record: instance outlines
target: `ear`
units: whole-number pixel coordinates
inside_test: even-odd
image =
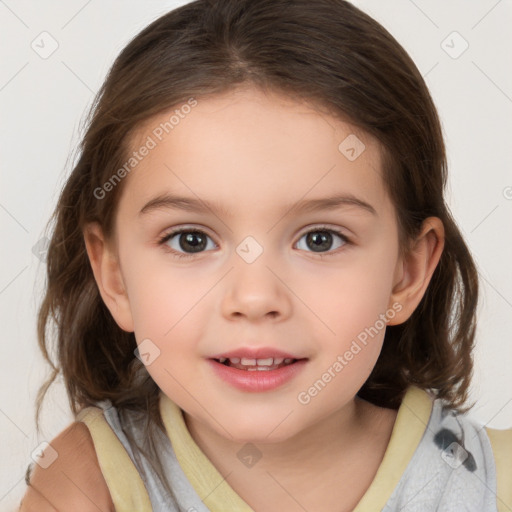
[[[388,322],[388,325],[397,325],[403,323],[411,316],[423,297],[430,282],[433,273],[440,259],[444,246],[444,227],[442,221],[436,217],[429,217],[423,221],[421,232],[405,255],[401,258],[396,266],[392,293],[389,304],[400,304],[401,308],[394,318]]]
[[[99,291],[103,300],[119,327],[125,331],[129,332],[133,332],[133,321],[129,302],[124,283],[118,258],[114,250],[110,244],[106,242],[101,226],[97,223],[90,223],[84,229],[84,238],[88,256]]]

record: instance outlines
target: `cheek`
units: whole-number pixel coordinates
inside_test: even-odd
[[[127,286],[129,302],[134,323],[135,333],[147,337],[153,336],[160,339],[174,327],[193,307],[204,294],[208,279],[198,279],[194,276],[194,272],[178,267],[167,260],[165,254],[158,249],[125,251],[126,256],[123,261],[123,271]]]
[[[126,263],[128,282],[129,301],[134,325],[135,336],[139,344],[144,339],[150,339],[158,348],[164,357],[152,366],[154,371],[162,363],[168,366],[190,354],[199,352],[201,340],[205,337],[205,327],[208,323],[208,316],[214,308],[214,297],[210,292],[216,281],[215,275],[198,275],[197,270],[173,267],[162,258],[157,261],[144,262],[144,253],[137,254],[133,253]]]
[[[392,278],[396,260],[391,250],[389,254],[382,251],[359,251],[354,253],[347,264],[335,270],[326,266],[321,272],[316,272],[315,278],[304,281],[300,287],[304,301],[323,322],[326,335],[339,336],[345,340],[350,339],[358,334],[363,328],[372,326],[387,311],[392,288]],[[319,321],[319,328],[323,326]]]
[[[184,389],[193,389],[195,384],[189,380],[195,371],[199,371],[200,360],[200,342],[204,336],[205,312],[213,306],[207,293],[212,284],[208,285],[208,279],[193,278],[193,273],[163,265],[141,265],[141,259],[133,258],[137,265],[137,272],[131,274],[129,293],[136,340],[139,345],[147,340],[151,341],[150,350],[157,354],[147,367],[147,371],[161,389],[175,400],[187,400],[187,394]]]

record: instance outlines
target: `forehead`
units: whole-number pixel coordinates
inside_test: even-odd
[[[129,198],[124,200],[135,206],[157,194],[173,192],[202,199],[213,198],[228,210],[237,211],[241,205],[256,207],[264,201],[266,208],[341,192],[356,194],[369,202],[383,204],[386,200],[382,179],[380,151],[377,141],[366,133],[312,105],[275,93],[264,92],[255,88],[242,88],[219,95],[199,98],[192,103],[178,105],[146,121],[132,137],[130,151],[136,151],[146,145],[151,147],[128,176],[124,195]]]

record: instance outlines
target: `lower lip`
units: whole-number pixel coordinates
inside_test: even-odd
[[[226,382],[234,387],[243,391],[254,392],[261,392],[273,390],[283,385],[289,381],[303,369],[307,360],[302,359],[290,364],[274,370],[259,370],[251,371],[234,368],[225,365],[215,360],[210,359],[208,361],[217,375]]]

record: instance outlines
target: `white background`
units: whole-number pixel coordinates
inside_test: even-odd
[[[0,227],[1,231],[0,300],[2,333],[0,367],[0,511],[14,510],[25,490],[24,475],[32,451],[44,440],[49,441],[72,421],[62,384],[54,385],[44,410],[42,435],[36,436],[34,418],[35,393],[48,371],[38,350],[36,336],[36,310],[41,298],[45,267],[31,250],[41,237],[73,159],[81,120],[115,56],[133,36],[154,19],[182,2],[73,0],[65,2],[50,1],[0,0],[1,69],[0,74],[1,183],[0,188]],[[441,117],[447,145],[450,170],[449,204],[478,264],[482,286],[472,399],[478,402],[470,414],[481,423],[496,428],[512,428],[512,276],[509,265],[512,260],[512,93],[511,40],[512,4],[509,0],[456,1],[436,0],[362,0],[354,3],[382,23],[410,53],[428,84]],[[45,30],[59,43],[56,52],[43,60],[30,45]],[[470,46],[457,58],[452,58],[444,49],[457,53],[465,42],[451,32],[457,31]]]

